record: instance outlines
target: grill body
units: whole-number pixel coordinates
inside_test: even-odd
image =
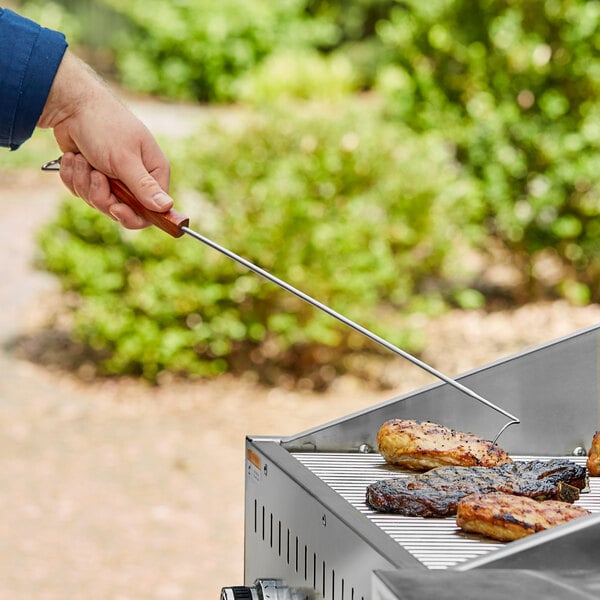
[[[249,436],[246,443],[245,554],[245,582],[267,577],[281,579],[293,587],[309,590],[310,597],[326,600],[379,600],[373,573],[453,570],[461,573],[475,569],[532,569],[553,568],[593,570],[600,561],[600,547],[594,540],[600,539],[600,478],[591,478],[590,494],[583,494],[578,503],[592,511],[592,515],[506,545],[459,532],[453,519],[423,519],[378,514],[368,508],[364,500],[367,485],[377,479],[406,476],[397,470],[388,468],[375,450],[375,436],[383,421],[392,418],[430,420],[491,439],[503,423],[501,416],[445,384],[436,384],[296,435],[283,438]],[[600,391],[598,383],[600,332],[598,325],[459,376],[458,380],[521,418],[521,424],[504,432],[501,444],[517,460],[566,456],[577,461],[586,461],[582,455],[599,425]]]

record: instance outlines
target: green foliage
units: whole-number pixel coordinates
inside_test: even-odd
[[[241,77],[236,87],[236,96],[241,101],[258,105],[270,104],[276,102],[302,99],[324,101],[336,101],[356,91],[359,87],[358,76],[350,60],[343,53],[335,53],[325,56],[314,50],[280,51],[268,57],[248,75]]]
[[[545,248],[554,248],[570,274],[592,290],[600,289],[599,227],[600,205],[598,194],[600,179],[600,54],[600,2],[584,0],[533,0],[521,3],[510,0],[440,0],[425,3],[414,0],[398,2],[389,19],[378,23],[377,31],[390,64],[379,72],[379,88],[387,95],[390,112],[419,131],[437,131],[458,145],[458,158],[480,183],[487,203],[487,221],[490,234],[499,237],[519,260],[526,262]]]
[[[434,312],[450,301],[466,309],[482,306],[487,298],[469,285],[462,252],[474,242],[484,252],[491,238],[502,243],[526,277],[528,288],[516,290],[520,299],[550,292],[580,304],[600,299],[600,56],[600,0],[348,0],[285,0],[141,2],[56,0],[71,7],[95,4],[118,16],[118,27],[108,35],[124,84],[139,90],[180,98],[219,101],[240,100],[272,110],[223,128],[212,125],[188,142],[168,149],[181,196],[198,229],[402,346],[418,352],[418,332],[402,327],[402,317],[413,311]],[[320,313],[187,238],[176,242],[156,231],[127,235],[83,206],[67,207],[42,238],[47,265],[80,300],[72,307],[80,338],[109,356],[105,371],[139,373],[153,380],[164,370],[198,375],[252,369],[274,382],[285,370],[319,380],[321,364],[342,367],[345,352],[363,347],[363,341]],[[47,14],[45,25],[72,29],[74,39],[89,39],[83,21],[70,22],[53,4],[29,1]],[[358,107],[348,111],[339,100],[361,89],[376,90]],[[329,103],[316,118],[314,105],[298,99]],[[543,263],[553,264],[553,277],[544,276]],[[383,98],[384,116],[376,108]]]
[[[26,0],[19,5],[18,9],[20,14],[39,23],[48,28],[60,31],[65,34],[70,43],[75,43],[81,39],[83,31],[82,25],[75,15],[65,9],[60,1],[47,1],[41,2],[34,0]]]
[[[397,0],[354,0],[350,1],[330,0],[309,0],[308,5],[309,12],[314,15],[318,15],[335,24],[339,32],[337,41],[340,45],[349,42],[361,42],[373,36],[379,22],[388,18],[393,7],[397,4]]]
[[[460,264],[462,253],[478,232],[469,225],[480,208],[473,189],[456,168],[450,148],[434,136],[410,134],[409,129],[389,126],[374,110],[359,104],[351,110],[338,106],[333,113],[310,118],[273,112],[224,128],[213,123],[173,154],[175,180],[183,182],[177,194],[194,228],[366,326],[407,348],[417,349],[415,332],[401,328],[401,316],[412,311],[436,312],[456,290],[447,284],[447,277],[465,273]],[[286,371],[322,382],[322,365],[342,367],[344,352],[363,347],[365,342],[336,321],[188,237],[175,240],[154,229],[137,234],[124,232],[82,204],[65,204],[59,220],[46,228],[41,239],[47,268],[59,276],[65,288],[80,295],[73,312],[76,331],[82,340],[111,356],[103,365],[106,372],[140,374],[152,380],[165,370],[195,375],[252,369],[268,381],[276,381]]]
[[[132,0],[126,3],[115,0],[102,0],[112,9],[128,19],[130,26],[115,43],[116,60],[122,80],[133,89],[179,98],[214,101],[227,101],[236,97],[235,84],[240,77],[247,74],[266,57],[281,49],[307,48],[327,42],[335,33],[335,29],[320,19],[309,19],[305,13],[304,0],[284,0],[273,3],[269,0],[251,0],[241,3],[237,0],[181,0],[177,2],[152,2],[150,8],[147,0]]]
[[[328,52],[332,50],[347,57],[352,63],[355,73],[355,77],[366,90],[372,88],[377,77],[377,73],[382,64],[387,60],[387,49],[377,37],[376,32],[379,24],[388,20],[393,9],[397,4],[397,0],[353,0],[349,1],[333,0],[310,0],[308,4],[309,12],[335,25],[337,35],[329,47],[320,49]]]

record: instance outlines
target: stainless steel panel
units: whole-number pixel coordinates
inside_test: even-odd
[[[472,371],[456,378],[493,402],[507,409],[521,419],[521,424],[508,428],[499,443],[512,454],[551,455],[569,455],[575,447],[589,445],[594,431],[600,427],[600,389],[598,385],[600,326],[596,326]],[[467,397],[445,384],[439,384],[405,395],[307,431],[283,439],[283,444],[289,451],[355,452],[363,443],[375,447],[375,435],[382,423],[391,418],[407,418],[433,421],[491,439],[505,421],[500,415]]]
[[[496,569],[487,571],[451,572],[409,572],[405,571],[385,572],[375,572],[373,578],[373,600],[420,600],[434,598],[438,600],[505,600],[509,598],[525,600],[597,600],[600,596],[600,573],[591,570],[587,571],[541,570],[515,569],[509,572]]]

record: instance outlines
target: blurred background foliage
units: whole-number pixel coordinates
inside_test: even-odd
[[[415,353],[426,342],[411,323],[412,314],[435,314],[450,307],[490,309],[499,302],[520,303],[543,297],[563,297],[580,304],[600,298],[600,100],[600,2],[595,0],[303,0],[206,0],[140,1],[93,0],[31,1],[17,3],[21,12],[66,33],[75,49],[108,77],[126,89],[180,101],[243,106],[245,117],[228,129],[212,124],[183,142],[165,145],[173,163],[175,194],[201,231]],[[367,348],[341,326],[191,242],[170,240],[162,232],[124,233],[82,204],[66,202],[58,218],[40,236],[45,267],[60,277],[72,300],[73,334],[100,351],[104,372],[140,374],[156,382],[164,372],[191,375],[250,371],[271,382],[309,378],[318,387],[356,363],[347,357]],[[510,285],[489,276],[500,260],[512,268]]]

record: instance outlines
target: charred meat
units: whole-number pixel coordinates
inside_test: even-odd
[[[377,511],[394,513],[409,516],[432,517],[443,517],[455,514],[459,500],[470,494],[500,492],[533,498],[537,500],[557,499],[572,502],[579,497],[579,491],[587,486],[586,468],[568,460],[562,459],[556,459],[548,461],[536,461],[507,463],[496,467],[440,467],[425,473],[412,475],[405,478],[388,479],[377,481],[368,486],[366,499],[369,506]]]
[[[600,431],[597,431],[593,437],[591,447],[588,453],[587,466],[588,471],[591,476],[600,476]]]
[[[377,439],[379,452],[388,463],[419,471],[423,471],[442,466],[475,466],[490,467],[512,462],[506,452],[490,441],[479,438],[473,434],[460,432],[434,423],[409,420],[392,419],[384,423],[378,431]]]
[[[461,499],[458,503],[456,521],[457,525],[465,531],[478,533],[500,541],[512,541],[586,515],[591,514],[588,510],[565,502],[552,500],[540,502],[527,497],[499,493],[489,494],[472,494]]]

